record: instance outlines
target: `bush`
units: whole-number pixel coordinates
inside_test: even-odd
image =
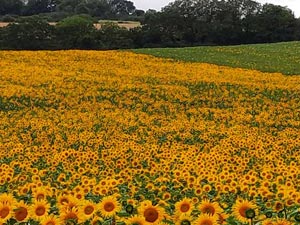
[[[17,16],[13,15],[4,15],[1,19],[2,22],[15,22],[17,18]]]
[[[5,28],[1,28],[0,26],[0,49],[4,49],[5,48],[4,43],[4,32]]]
[[[58,22],[70,16],[70,13],[64,12],[53,12],[49,13],[45,13],[41,15],[44,16],[48,18],[48,22]]]
[[[32,50],[51,49],[53,48],[54,34],[54,27],[48,24],[48,22],[38,17],[34,16],[35,17],[22,18],[4,28],[3,32],[1,32],[3,36],[3,44],[6,48],[10,49],[25,50]]]
[[[119,27],[117,24],[113,23],[106,23],[101,26],[101,28],[98,32],[97,38],[99,42],[100,43],[101,43],[100,47],[103,49],[120,49],[131,48],[135,45],[133,45],[133,40],[130,35],[130,32],[125,28]]]
[[[64,49],[92,49],[96,47],[95,37],[96,29],[93,24],[93,20],[86,16],[81,16],[78,15],[66,18],[58,23],[56,26],[57,35],[59,46],[59,48]]]

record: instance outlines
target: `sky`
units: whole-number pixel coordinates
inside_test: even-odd
[[[171,0],[130,0],[135,3],[136,8],[145,10],[152,9],[159,10],[164,6],[173,1]],[[256,1],[264,4],[265,3],[270,3],[278,5],[286,6],[292,10],[295,14],[296,17],[300,17],[300,0],[258,0]]]

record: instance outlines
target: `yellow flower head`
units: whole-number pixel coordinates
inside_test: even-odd
[[[150,201],[143,201],[140,207],[138,207],[138,211],[139,215],[144,217],[145,221],[151,224],[157,224],[163,220],[165,218],[166,214],[163,209],[162,207],[158,206],[159,205],[153,206],[154,205],[150,204]]]
[[[98,206],[94,203],[90,201],[84,200],[85,201],[81,202],[79,218],[81,219],[79,220],[83,222],[87,220],[88,220],[93,217],[98,210]]]
[[[48,212],[50,208],[50,204],[45,200],[37,200],[39,201],[35,201],[31,206],[29,212],[30,210],[30,215],[35,219],[39,221],[40,221],[45,218],[48,214]]]
[[[105,217],[111,217],[113,216],[118,212],[122,209],[121,208],[120,204],[117,200],[116,197],[112,196],[106,196],[108,197],[104,197],[99,204],[99,210],[102,216]]]
[[[79,219],[79,217],[80,213],[78,208],[77,207],[73,207],[71,208],[66,208],[62,211],[60,213],[60,220],[65,222],[69,220],[70,220],[74,221],[78,223]]]
[[[200,204],[199,206],[199,210],[203,213],[209,214],[212,215],[218,214],[222,212],[222,209],[217,202],[211,202],[208,200],[203,200]]]
[[[136,215],[134,216],[129,218],[125,221],[126,225],[147,225],[147,223],[144,217],[142,216]]]
[[[194,206],[193,201],[191,199],[185,198],[184,199],[176,203],[175,204],[175,214],[179,215],[182,214],[191,214],[192,210],[193,212]]]
[[[2,203],[12,205],[16,203],[16,200],[11,193],[4,193],[0,194],[0,203]]]
[[[215,214],[214,216],[206,214],[201,214],[195,222],[194,225],[218,225],[217,221],[217,217]]]
[[[251,202],[247,200],[237,200],[235,204],[232,209],[233,209],[233,215],[240,221],[245,223],[249,221],[249,218],[247,218],[247,214],[246,214],[248,210],[253,209],[253,210],[255,209],[255,205]]]
[[[5,222],[11,218],[13,213],[12,208],[13,207],[9,204],[7,203],[9,202],[2,203],[4,202],[0,202],[0,219],[4,222]]]
[[[14,207],[14,215],[13,215],[15,219],[19,222],[24,222],[28,220],[29,218],[29,206],[22,201],[17,203],[16,203]]]
[[[193,220],[194,222],[194,217],[190,215],[186,214],[182,214],[177,218],[175,217],[173,221],[175,222],[175,225],[180,225],[184,224],[185,225],[192,224]]]
[[[40,223],[42,224],[40,225],[61,225],[63,222],[56,216],[53,215],[49,216],[45,216]]]

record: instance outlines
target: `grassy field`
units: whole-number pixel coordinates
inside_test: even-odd
[[[300,75],[300,42],[283,42],[285,43],[263,44],[250,45],[228,46],[218,46],[214,47],[206,46],[182,48],[170,48],[142,49],[134,50],[134,52],[154,55],[159,57],[172,58],[179,60],[194,62],[205,62],[219,65],[223,65],[232,67],[236,67],[259,70],[265,72],[280,72],[287,75]]]

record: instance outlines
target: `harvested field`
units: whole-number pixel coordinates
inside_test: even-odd
[[[111,22],[109,23],[114,23],[120,25],[118,26],[123,27],[129,29],[130,29],[141,26],[140,22],[132,21],[100,21],[99,23],[95,23],[94,26],[98,29],[100,29],[103,24],[107,23]],[[0,22],[0,27],[4,27],[8,25],[10,23],[6,22]],[[58,23],[54,22],[50,22],[49,24],[54,26],[55,25]]]

